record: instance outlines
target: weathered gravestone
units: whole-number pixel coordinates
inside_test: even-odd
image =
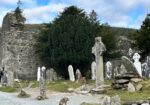
[[[133,51],[130,47],[128,53],[128,54],[130,58],[131,59],[132,59],[133,53]]]
[[[146,77],[149,78],[150,76],[150,56],[147,56],[146,62],[147,64],[146,73]]]
[[[141,62],[138,60],[140,59],[140,55],[137,53],[135,53],[133,57],[134,61],[134,65],[138,72],[141,77],[142,77]]]
[[[101,39],[101,37],[96,37],[95,39],[95,43],[93,47],[92,48],[92,52],[95,56],[96,62],[96,87],[100,86],[102,83],[103,85],[104,77],[103,65],[104,67],[103,62],[103,52],[106,51],[106,48]]]
[[[125,57],[127,56],[122,56],[121,61],[122,63],[125,67],[128,73],[130,73],[134,74],[138,76],[140,76],[139,72],[137,71],[134,65],[129,59],[130,58]]]
[[[58,80],[58,76],[54,69],[52,68],[48,69],[46,71],[46,80],[51,81],[53,81]]]
[[[42,68],[38,67],[37,72],[37,81],[41,80],[40,79],[41,73],[41,69]]]
[[[106,96],[105,96],[101,103],[101,105],[121,105],[121,101],[119,96],[117,95],[112,97]]]
[[[79,69],[77,69],[75,75],[76,73],[76,78],[77,84],[79,81],[82,77],[82,75]]]
[[[106,64],[106,74],[105,72],[106,76],[107,79],[111,79],[112,75],[112,63],[109,61],[107,61]]]
[[[72,65],[69,65],[68,68],[69,75],[70,81],[73,81],[74,83],[75,79],[73,68]]]
[[[92,80],[94,80],[96,79],[96,62],[94,60],[91,65],[91,66],[92,78],[91,76]]]
[[[46,95],[45,81],[44,77],[45,69],[47,68],[43,67],[42,71],[41,69],[41,74],[39,83],[40,91],[40,96],[37,97],[38,100],[43,100],[47,98]]]

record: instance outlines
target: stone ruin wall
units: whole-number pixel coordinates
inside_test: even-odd
[[[36,34],[35,32],[21,31],[17,30],[13,27],[11,25],[9,21],[8,13],[4,18],[2,28],[2,30],[0,34],[0,68],[4,67],[7,72],[8,70],[8,75],[11,76],[13,77],[11,78],[28,79],[35,79],[36,77],[37,71],[37,67],[42,65],[38,57],[35,52],[33,45],[35,42],[34,35]]]

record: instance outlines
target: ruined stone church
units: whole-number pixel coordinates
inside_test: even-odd
[[[2,28],[0,31],[0,69],[3,68],[6,70],[9,78],[8,79],[8,84],[12,83],[13,79],[17,78],[22,79],[32,79],[36,78],[36,74],[37,68],[41,64],[38,56],[36,55],[34,47],[35,40],[34,35],[38,32],[30,29],[25,29],[21,31],[19,28],[16,17],[15,17],[13,12],[9,13],[7,13],[3,20],[2,27]]]

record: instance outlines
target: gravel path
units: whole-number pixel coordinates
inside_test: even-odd
[[[100,97],[102,97],[102,95],[93,95],[87,94],[89,95],[84,95],[72,93],[62,93],[50,92],[47,94],[48,98],[48,99],[40,101],[39,101],[35,99],[37,97],[34,97],[31,95],[33,97],[28,98],[18,98],[17,95],[19,93],[10,93],[0,92],[0,105],[58,105],[59,101],[62,97],[68,97],[69,99],[68,104],[66,105],[79,105],[83,102],[94,103],[100,103]]]

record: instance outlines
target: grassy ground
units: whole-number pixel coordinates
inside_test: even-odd
[[[126,91],[128,90],[114,90],[112,89],[107,91],[107,95],[111,96],[118,95],[120,96],[122,103],[126,102],[124,101],[136,101],[149,99],[147,98],[150,97],[150,80],[146,80],[142,82],[143,87],[142,91],[136,92],[131,92],[133,93]]]
[[[79,105],[98,105],[100,104],[91,103],[87,103],[83,102],[83,103]]]
[[[112,89],[108,90],[106,94],[110,96],[119,95],[121,99],[122,102],[129,101],[134,101],[146,99],[149,97],[150,97],[150,80],[146,80],[142,82],[143,86],[143,90],[139,92],[137,92],[131,93],[125,90],[116,90]],[[49,90],[61,92],[68,92],[68,88],[74,88],[74,89],[79,87],[80,85],[81,87],[81,83],[78,83],[72,82],[68,80],[60,80],[58,81],[46,82],[46,89]],[[18,87],[17,83],[14,88],[10,87],[4,87],[0,88],[0,91],[7,92],[12,92],[17,91]],[[39,83],[35,81],[31,81],[33,82],[33,85],[30,87],[33,88],[38,87],[39,85]],[[23,81],[21,82],[23,87],[27,87],[29,83],[28,81]],[[91,84],[95,84],[95,81],[89,80],[88,79],[88,84],[93,85]],[[95,105],[97,104],[84,103],[81,105]],[[105,84],[111,84],[111,81],[105,81]]]
[[[7,87],[0,87],[0,91],[5,92],[13,92],[17,91],[17,89],[9,86],[5,86]]]

